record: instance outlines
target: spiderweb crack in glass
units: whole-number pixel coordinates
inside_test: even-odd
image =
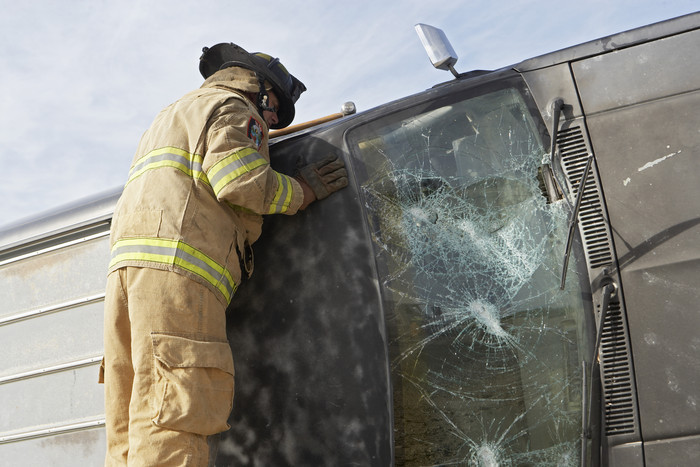
[[[395,418],[396,458],[397,465],[576,465],[579,461],[581,414],[580,367],[583,326],[581,292],[575,279],[559,290],[560,271],[569,209],[565,203],[546,204],[537,173],[545,153],[527,108],[518,91],[507,89],[444,106],[424,114],[374,127],[357,146],[365,163],[372,168],[363,189],[380,271],[391,342]]]

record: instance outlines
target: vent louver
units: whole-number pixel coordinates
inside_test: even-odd
[[[634,378],[624,305],[624,301],[620,300],[610,303],[603,327],[600,355],[604,404],[605,431],[606,437],[618,436],[618,440],[638,440],[638,419]],[[611,235],[603,200],[603,196],[597,170],[591,170],[585,183],[586,189],[579,213],[579,226],[588,267],[589,277],[594,278],[600,276],[604,268],[615,269]],[[557,145],[561,154],[562,166],[570,191],[577,190],[586,165],[588,156],[592,151],[580,125],[558,130]]]
[[[601,346],[602,366],[604,377],[605,416],[606,426],[606,435],[611,435],[631,433],[635,432],[635,406],[632,394],[632,376],[629,364],[629,354],[626,343],[624,323],[619,304],[611,304],[603,328],[603,333]]]
[[[586,181],[586,195],[583,199],[579,215],[579,219],[585,247],[591,268],[598,268],[612,264],[612,254],[606,220],[603,215],[602,202],[597,175],[592,172]],[[570,184],[577,187],[583,174],[589,152],[582,133],[580,127],[574,127],[560,131],[556,141],[561,152],[564,171]]]

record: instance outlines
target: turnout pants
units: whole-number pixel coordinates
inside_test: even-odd
[[[214,460],[217,434],[228,429],[227,419],[232,408],[234,387],[234,365],[226,334],[225,305],[206,287],[176,273],[147,268],[126,267],[115,271],[108,276],[106,292],[104,336],[105,349],[104,372],[107,448],[105,465],[154,466],[206,466]]]

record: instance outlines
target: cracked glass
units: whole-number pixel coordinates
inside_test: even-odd
[[[579,465],[580,459],[582,416],[582,358],[590,348],[591,333],[586,332],[583,269],[580,255],[572,255],[565,290],[559,290],[570,208],[564,200],[548,204],[540,167],[547,162],[546,133],[525,88],[516,81],[508,80],[390,115],[355,129],[350,136],[376,257],[390,349],[396,465]]]

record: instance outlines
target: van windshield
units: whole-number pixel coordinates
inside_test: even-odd
[[[580,255],[572,254],[565,291],[559,289],[567,229],[568,204],[563,201],[548,204],[540,171],[547,154],[543,124],[533,109],[526,89],[513,79],[479,91],[474,90],[384,117],[354,129],[349,136],[375,250],[390,349],[393,402],[395,460],[397,465],[579,465],[582,419],[582,359],[591,348],[591,336],[584,317],[590,314],[585,273]]]

